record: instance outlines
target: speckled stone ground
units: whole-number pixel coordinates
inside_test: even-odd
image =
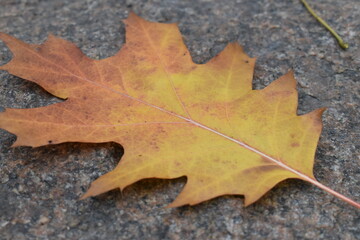
[[[330,35],[306,12],[299,1],[249,1],[241,0],[225,1],[95,0],[82,1],[0,0],[0,31],[8,33],[28,42],[39,43],[45,40],[49,32],[74,42],[91,58],[104,58],[115,54],[124,42],[125,30],[122,21],[130,10],[149,20],[164,22],[177,22],[195,62],[204,63],[217,54],[228,42],[236,41],[243,45],[248,54],[258,57],[254,80],[254,88],[262,88],[292,68],[299,82],[299,114],[321,107],[329,107],[324,116],[324,129],[318,148],[315,164],[315,176],[320,182],[360,202],[359,136],[360,52],[360,2],[356,0],[327,0],[309,1],[314,7],[351,45],[348,51],[341,50]],[[144,180],[129,187],[122,192],[114,191],[95,198],[78,201],[79,196],[87,189],[91,181],[113,168],[123,153],[121,146],[112,143],[96,144],[69,143],[32,149],[28,147],[9,148],[17,137],[0,129],[0,239],[234,239],[360,239],[360,211],[309,184],[296,180],[288,180],[278,185],[254,205],[244,209],[242,198],[238,196],[228,196],[217,198],[195,206],[172,209],[163,208],[174,199],[186,182],[186,178],[171,180]],[[26,108],[45,106],[59,101],[34,84],[10,75],[0,71],[0,107]],[[4,44],[0,43],[0,65],[11,59],[11,54]]]

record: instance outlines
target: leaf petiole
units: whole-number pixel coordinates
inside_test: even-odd
[[[349,47],[348,43],[344,42],[342,38],[337,34],[335,30],[328,25],[326,21],[324,21],[321,17],[317,15],[314,11],[309,5],[306,0],[300,0],[305,7],[320,24],[321,24],[335,37],[338,42],[338,43],[343,49],[347,49]]]

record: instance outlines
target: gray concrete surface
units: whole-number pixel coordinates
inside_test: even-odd
[[[329,107],[324,116],[324,128],[317,151],[315,166],[315,176],[320,182],[360,202],[359,134],[360,56],[360,2],[356,0],[321,0],[308,2],[350,43],[350,49],[346,51],[341,50],[330,35],[314,20],[297,0],[285,1],[250,0],[216,1],[104,0],[86,1],[0,0],[0,31],[10,34],[30,43],[42,43],[49,32],[76,43],[89,57],[100,59],[116,54],[124,41],[125,31],[122,21],[130,10],[149,20],[164,22],[178,22],[186,43],[196,63],[204,63],[217,54],[228,42],[236,41],[243,45],[249,55],[258,57],[254,79],[254,88],[262,88],[292,68],[299,82],[299,115],[320,107]],[[116,191],[79,202],[78,197],[86,190],[91,181],[113,168],[122,155],[122,147],[113,143],[99,144],[89,144],[69,143],[32,149],[28,147],[10,148],[16,137],[4,130],[0,130],[0,239],[238,239],[360,239],[360,211],[311,185],[297,180],[285,181],[277,186],[254,205],[244,208],[241,196],[227,196],[214,199],[192,207],[187,206],[174,209],[163,208],[178,194],[185,182],[185,178],[173,180],[144,180],[129,187],[122,192]],[[26,108],[45,106],[59,101],[34,84],[10,75],[2,71],[0,75],[0,107]],[[11,59],[11,54],[4,44],[0,42],[0,65]]]

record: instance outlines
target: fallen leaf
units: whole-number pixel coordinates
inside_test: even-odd
[[[47,41],[41,45],[26,44],[6,34],[1,34],[0,38],[8,45],[14,55],[12,61],[0,68],[14,75],[35,82],[52,94],[67,100],[49,106],[31,109],[8,109],[0,115],[0,127],[18,136],[14,146],[25,145],[34,147],[65,142],[117,142],[126,149],[123,158],[114,170],[94,181],[83,198],[97,195],[116,188],[122,189],[135,182],[145,178],[158,178],[169,179],[187,176],[186,186],[171,206],[193,205],[215,197],[227,194],[240,194],[245,196],[245,205],[252,204],[279,182],[289,178],[298,178],[312,183],[328,191],[327,187],[316,181],[313,175],[314,155],[322,126],[321,117],[324,108],[298,117],[296,82],[291,72],[280,78],[261,90],[252,90],[252,81],[255,59],[249,58],[238,44],[232,42],[217,56],[205,64],[195,64],[182,40],[181,34],[175,24],[150,23],[131,13],[126,22],[126,43],[116,55],[102,60],[89,59],[72,43],[50,35]]]

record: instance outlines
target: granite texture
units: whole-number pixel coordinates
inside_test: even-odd
[[[359,133],[360,59],[360,0],[321,0],[308,2],[351,44],[347,52],[340,49],[330,34],[317,23],[297,0],[286,1],[250,0],[215,1],[105,0],[58,1],[28,0],[0,0],[0,31],[10,34],[27,42],[42,43],[49,32],[74,42],[90,57],[99,59],[108,57],[116,53],[124,42],[125,30],[122,21],[132,11],[149,20],[161,22],[178,22],[185,41],[195,62],[204,63],[221,51],[228,42],[235,41],[241,44],[249,55],[258,58],[254,78],[254,88],[262,88],[292,68],[299,83],[299,115],[320,107],[329,108],[324,114],[324,128],[317,151],[315,163],[315,176],[320,182],[360,202]],[[194,206],[171,209],[164,207],[174,199],[186,182],[186,177],[173,180],[143,180],[127,188],[123,192],[113,191],[94,198],[78,201],[79,196],[86,191],[91,181],[113,168],[122,156],[123,148],[115,143],[93,144],[67,143],[36,148],[23,147],[9,148],[17,137],[0,129],[0,239],[237,239],[360,239],[360,211],[310,184],[297,180],[288,180],[279,184],[256,203],[244,209],[242,196],[224,196]],[[0,107],[5,108],[27,108],[44,106],[61,101],[34,84],[0,71]],[[0,65],[11,59],[11,52],[0,42]]]

